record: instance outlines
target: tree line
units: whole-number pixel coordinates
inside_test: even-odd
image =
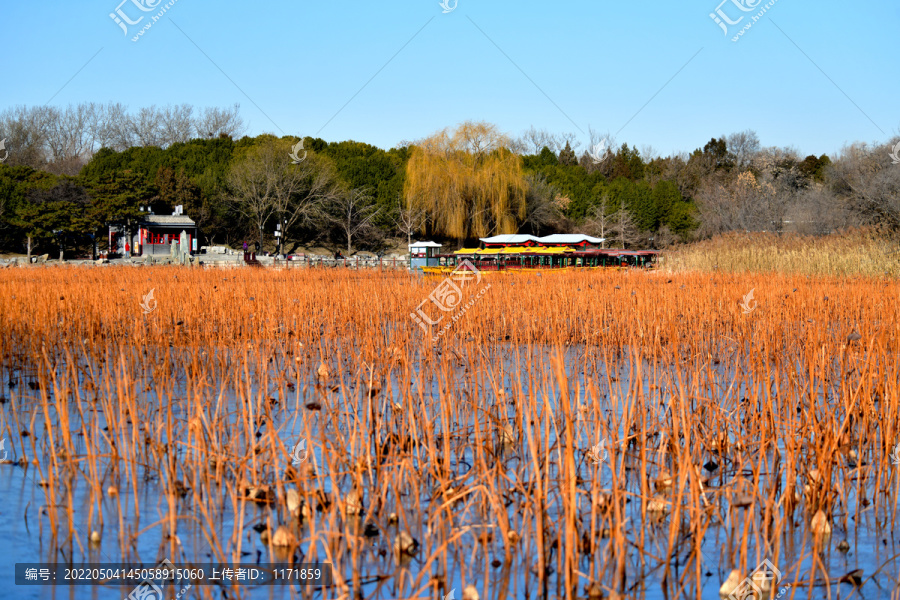
[[[803,156],[789,148],[763,147],[752,130],[719,137],[690,153],[659,156],[650,148],[637,149],[591,131],[583,149],[576,136],[531,128],[515,139],[487,122],[467,122],[387,150],[356,141],[330,142],[317,138],[269,135],[245,136],[239,107],[196,109],[188,105],[144,108],[130,113],[124,105],[87,103],[66,108],[16,107],[0,114],[0,232],[0,246],[8,252],[72,250],[79,254],[97,253],[110,223],[136,222],[145,210],[168,215],[177,204],[198,224],[203,244],[237,245],[249,239],[266,248],[288,252],[303,244],[380,251],[398,238],[430,237],[459,244],[502,233],[585,233],[605,238],[611,247],[658,248],[730,231],[764,231],[824,234],[849,226],[875,226],[894,233],[900,228],[900,165],[893,164],[891,144],[852,144],[834,156]]]

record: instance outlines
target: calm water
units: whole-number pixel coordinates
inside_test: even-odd
[[[103,497],[105,518],[104,541],[98,548],[88,543],[90,532],[79,528],[90,509],[87,476],[71,480],[76,542],[62,545],[66,552],[54,550],[49,537],[45,493],[38,468],[4,464],[0,466],[0,537],[6,544],[6,552],[0,553],[0,571],[12,577],[16,562],[67,564],[121,563],[117,503],[121,503],[125,528],[147,527],[167,512],[160,480],[148,474],[137,491],[122,480],[117,498]],[[675,379],[673,368],[642,362],[642,377],[634,378],[634,365],[624,357],[609,363],[584,348],[568,348],[565,359],[573,367],[570,385],[584,391],[591,383],[597,387],[601,412],[579,411],[574,427],[579,477],[589,483],[598,477],[603,488],[611,487],[611,464],[626,464],[624,487],[639,495],[643,476],[637,454],[624,442],[627,433],[619,430],[604,441],[602,461],[595,465],[590,450],[599,438],[598,430],[621,417],[613,400],[639,388],[647,399],[643,409],[651,422],[665,424],[673,417],[669,402],[675,387],[654,389],[653,382]],[[482,405],[488,413],[516,418],[516,408],[506,399],[527,393],[547,375],[549,349],[520,349],[498,346],[487,363],[498,367],[472,372],[454,366],[453,378],[424,380],[414,369],[406,381],[395,371],[385,387],[384,407],[400,398],[400,390],[409,387],[426,398],[426,410],[435,418],[439,436],[450,436],[451,463],[458,487],[483,485],[472,466],[478,460],[467,441],[477,420],[443,422],[440,407],[442,393]],[[900,545],[887,518],[898,506],[862,506],[860,490],[848,486],[844,504],[835,510],[835,529],[825,553],[816,559],[832,578],[860,568],[868,580],[858,593],[865,598],[897,597]],[[496,526],[471,494],[453,506],[453,523],[468,554],[450,556],[447,587],[461,598],[463,569],[468,583],[491,581],[491,597],[535,598],[541,595],[534,575],[535,557],[521,553],[506,562],[501,540],[479,541],[481,534]],[[356,591],[365,597],[392,598],[406,589],[390,550],[395,528],[384,510],[367,519],[348,519],[342,530],[363,532],[370,524],[362,564],[357,567],[363,583]],[[298,393],[284,394],[271,424],[289,448],[298,442],[302,419],[309,419],[313,439],[329,439],[347,428],[354,418],[365,418],[366,404],[356,392],[338,398],[342,417],[336,421],[302,407],[314,394],[314,376],[310,373],[297,385]],[[703,558],[700,581],[702,598],[719,598],[718,589],[735,565],[729,550],[732,536],[739,535],[749,511],[725,507],[724,500],[716,512],[720,516],[698,542]],[[159,527],[139,536],[128,562],[155,563],[164,556],[178,565],[215,562],[199,529],[186,519],[177,532],[181,543],[177,556],[166,556],[164,535]],[[45,599],[79,598],[118,599],[128,597],[130,586],[15,586],[10,583],[0,593],[0,598]],[[801,520],[782,540],[781,565],[794,565],[780,586],[788,585],[785,597],[808,598],[807,588],[793,589],[788,584],[805,579],[814,559],[804,537],[806,527]],[[664,567],[634,551],[627,557],[627,596],[662,600]],[[420,490],[396,490],[395,502],[417,517],[406,525],[423,547],[432,534],[428,518],[442,501],[429,486]],[[665,555],[669,542],[669,518],[658,525],[643,524],[640,499],[633,497],[625,508],[627,538],[641,539],[648,555]],[[194,588],[182,592],[181,598],[321,598],[323,594],[290,586],[244,587],[239,596],[216,587]],[[526,459],[527,437],[516,431],[507,450],[493,457],[491,468],[504,470],[510,480],[529,480],[534,468]],[[251,526],[264,521],[271,508],[248,503],[249,517],[244,519],[243,563],[276,562]],[[751,465],[722,459],[707,483],[711,496]],[[36,440],[46,436],[36,404],[20,396],[18,421]],[[688,533],[682,537],[668,575],[679,581],[696,541]],[[21,459],[18,441],[12,449],[11,436],[17,429],[10,401],[1,406],[8,458]],[[553,448],[565,443],[556,436],[564,424],[557,395],[550,397],[549,440]],[[528,527],[517,508],[529,504],[528,495],[515,492],[507,498],[511,530]],[[735,390],[721,393],[723,408],[730,410],[741,396],[771,383],[744,383]],[[413,578],[423,571],[426,582],[433,566],[426,564],[427,551],[422,551],[402,566]],[[228,539],[235,517],[226,504],[217,525],[220,538]],[[583,531],[589,528],[591,509],[589,494],[582,495],[577,508]],[[584,558],[578,569],[587,574],[591,562],[603,565],[607,539],[599,539],[597,556]],[[140,395],[147,410],[166,409],[168,401],[151,391]],[[557,525],[563,518],[559,498],[549,497],[546,516]],[[426,473],[431,459],[425,453],[411,453],[410,468]],[[349,478],[336,475],[337,491],[325,477],[324,491],[341,496],[349,487]],[[850,584],[833,584],[830,597],[848,597],[855,592]],[[769,455],[764,462],[774,470],[767,483],[783,482],[775,456]],[[318,445],[310,459],[320,473],[328,469]],[[197,514],[188,500],[179,502],[179,516]],[[697,597],[693,569],[683,597]],[[716,368],[724,381],[736,370],[725,362]],[[186,424],[185,407],[173,404],[173,417]],[[670,464],[663,450],[653,459],[661,470]],[[557,595],[557,573],[551,572],[548,596]],[[135,500],[140,504],[142,518],[138,524],[130,515]],[[747,565],[754,567],[757,548],[751,544]],[[811,598],[826,598],[825,587],[815,587]],[[32,460],[31,439],[25,438],[25,459]],[[488,372],[505,393],[497,399]],[[171,397],[187,396],[184,376],[180,387]],[[234,391],[225,387],[225,397],[234,409]],[[300,544],[301,557],[313,554],[309,544]],[[559,474],[557,461],[548,466],[551,479]],[[166,597],[175,597],[180,588],[166,587]],[[848,515],[849,530],[840,527],[841,515]],[[251,373],[249,384],[256,390],[261,382]],[[19,372],[2,374],[4,378],[25,379]],[[216,382],[209,394],[217,396],[223,383]],[[844,539],[850,545],[847,553],[837,549]],[[347,390],[359,382],[346,376]],[[138,381],[134,389],[143,389],[150,381]],[[751,534],[761,521],[751,518]],[[885,459],[863,456],[862,463]],[[72,410],[73,430],[80,417]],[[402,432],[403,415],[394,415]],[[452,353],[445,351],[444,359],[453,362]],[[317,516],[317,528],[328,525]],[[491,426],[487,416],[478,425]],[[584,577],[577,588],[583,594]]]

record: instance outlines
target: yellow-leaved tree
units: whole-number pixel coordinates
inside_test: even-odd
[[[527,186],[520,157],[509,150],[510,141],[494,125],[482,122],[465,122],[453,130],[443,130],[417,143],[408,161],[405,194],[408,208],[427,211],[433,233],[461,240],[517,232],[519,224],[526,216],[526,198]]]

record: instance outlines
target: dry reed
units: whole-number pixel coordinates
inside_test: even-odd
[[[53,559],[109,557],[117,561],[234,562],[250,559],[332,562],[335,584],[324,597],[432,597],[462,588],[483,598],[611,596],[700,598],[703,590],[719,586],[732,568],[743,574],[768,557],[803,591],[839,585],[825,553],[840,539],[857,546],[896,529],[899,477],[889,458],[900,437],[900,283],[890,279],[684,273],[596,272],[500,275],[437,344],[429,341],[408,316],[438,283],[397,273],[157,268],[25,268],[0,271],[0,370],[7,387],[0,425],[33,482],[42,481],[41,539]],[[884,567],[876,583],[896,582],[898,569],[874,541],[867,555]],[[148,315],[139,302],[152,288],[157,304]],[[293,462],[292,451],[304,439],[308,454]],[[192,593],[212,598],[212,588],[196,586]],[[89,544],[94,530],[102,534],[99,549]],[[824,518],[833,532],[815,536]],[[754,304],[740,303],[754,289]]]

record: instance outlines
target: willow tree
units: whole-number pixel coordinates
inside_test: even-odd
[[[520,157],[509,150],[510,141],[491,124],[480,122],[465,122],[452,131],[444,130],[416,144],[408,162],[405,192],[408,208],[423,209],[428,213],[434,233],[462,240],[469,238],[516,232],[527,211],[526,193],[527,187]]]

